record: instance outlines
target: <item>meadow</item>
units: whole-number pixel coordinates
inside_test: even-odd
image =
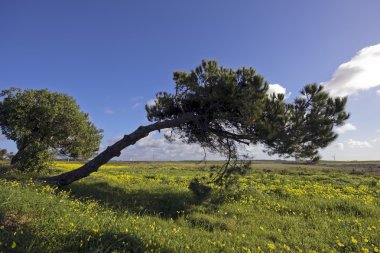
[[[56,189],[35,181],[36,174],[24,174],[10,170],[3,164],[0,169],[0,252],[228,252],[380,252],[380,163],[322,163],[316,166],[275,162],[255,162],[247,176],[239,179],[239,183],[230,189],[214,188],[210,198],[199,201],[188,188],[191,179],[208,175],[207,169],[212,163],[194,162],[129,162],[125,163],[112,163],[101,168],[98,172],[63,189]],[[79,163],[56,162],[50,174],[55,174],[78,167]]]

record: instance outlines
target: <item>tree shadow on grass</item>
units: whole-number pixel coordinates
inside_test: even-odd
[[[15,227],[4,225],[3,223],[4,214],[0,213],[0,225],[4,227],[0,231],[0,240],[3,244],[0,244],[0,252],[21,253],[42,253],[47,252],[51,253],[60,252],[97,252],[101,253],[112,252],[132,252],[137,253],[151,251],[158,252],[166,252],[170,253],[174,251],[163,246],[157,248],[159,244],[149,240],[150,245],[145,241],[131,233],[113,232],[108,232],[101,234],[88,230],[78,231],[71,233],[66,231],[62,231],[62,234],[57,234],[53,237],[46,237],[42,234],[39,234],[33,229],[26,224],[16,224]]]
[[[149,191],[144,189],[131,191],[118,187],[114,187],[104,182],[98,182],[84,185],[78,184],[74,184],[69,186],[70,195],[77,198],[95,200],[102,204],[115,210],[124,210],[141,215],[150,215],[159,216],[163,218],[169,218],[176,219],[181,215],[190,211],[191,206],[199,204],[190,191],[188,192],[175,192],[169,189],[171,188],[166,189]]]

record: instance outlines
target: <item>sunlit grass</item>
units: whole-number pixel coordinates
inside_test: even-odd
[[[76,169],[83,165],[83,163],[71,163],[59,162],[55,162],[53,165],[53,166],[62,170],[68,171],[71,170]],[[103,165],[102,167],[101,165],[101,169],[121,169],[119,168],[125,169],[129,167],[130,166],[124,165]]]
[[[3,175],[4,179],[0,179],[0,251],[7,252],[378,252],[380,247],[380,181],[377,175],[357,175],[348,170],[320,167],[306,167],[302,165],[257,164],[247,177],[240,179],[239,187],[232,191],[222,191],[215,189],[211,198],[201,203],[195,199],[187,187],[192,177],[208,176],[203,163],[140,163],[109,164],[89,177],[75,183],[62,191],[28,180],[18,181],[16,172],[12,175]],[[56,162],[53,174],[77,168],[82,164]]]

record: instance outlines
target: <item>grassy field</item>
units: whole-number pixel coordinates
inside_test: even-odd
[[[239,181],[239,187],[228,191],[215,188],[210,198],[205,201],[198,201],[187,188],[192,178],[207,175],[206,167],[211,164],[189,162],[136,162],[132,163],[111,163],[89,177],[61,190],[38,184],[31,179],[37,176],[0,169],[0,252],[278,252],[380,252],[380,163],[322,163],[316,166],[262,162],[254,162],[252,171]],[[76,168],[81,164],[56,162],[52,174]]]

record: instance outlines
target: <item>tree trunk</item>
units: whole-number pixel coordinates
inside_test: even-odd
[[[27,142],[23,141],[20,141],[16,142],[16,143],[18,151],[17,152],[11,159],[11,165],[15,165],[20,159],[20,156],[25,149],[27,148],[27,144],[24,144]]]
[[[17,152],[11,159],[11,160],[10,164],[13,165],[19,160],[19,152]]]
[[[186,113],[179,117],[174,119],[162,121],[157,122],[150,125],[138,127],[135,131],[128,135],[124,135],[124,137],[112,145],[108,147],[94,158],[79,168],[59,175],[42,179],[48,182],[52,183],[60,187],[68,185],[78,180],[88,176],[92,173],[97,171],[101,165],[105,164],[113,158],[121,155],[121,151],[125,148],[136,143],[139,140],[147,136],[151,132],[162,129],[169,128],[177,127],[187,122],[195,121],[198,117],[190,113]]]

